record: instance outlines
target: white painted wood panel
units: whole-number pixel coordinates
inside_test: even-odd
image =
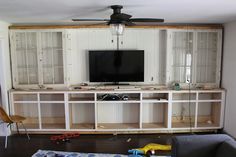
[[[131,104],[127,103],[121,104],[123,103],[114,103],[108,104],[110,103],[100,104],[98,102],[97,107],[98,123],[138,123],[139,121],[139,104],[133,103]]]

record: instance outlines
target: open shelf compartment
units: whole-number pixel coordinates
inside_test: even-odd
[[[64,101],[64,93],[41,93],[40,96],[40,101]]]
[[[27,119],[24,121],[23,122],[27,129],[39,129],[39,119],[38,114],[39,116],[38,109],[38,104],[36,103],[15,103],[14,105],[14,109],[15,115],[19,115],[24,117]],[[22,125],[19,125],[19,129],[23,129]]]
[[[97,94],[97,100],[100,101],[140,101],[140,93],[101,93]],[[108,96],[114,96],[118,98],[117,100],[106,100],[108,99],[104,98]],[[128,99],[125,99],[126,98]]]
[[[71,103],[69,104],[70,120],[70,129],[95,129],[95,107],[94,103]]]
[[[98,120],[97,128],[100,129],[128,129],[126,130],[133,129],[139,129],[139,122],[140,104],[138,103],[104,103],[98,103],[97,106],[97,122]]]
[[[40,105],[41,109],[41,113],[42,129],[65,129],[65,110],[64,103],[41,103]]]
[[[190,125],[192,128],[195,127],[195,119],[196,103],[183,102],[179,102],[177,103],[173,103],[172,106],[172,128],[190,128]]]
[[[68,94],[69,101],[95,101],[95,96],[94,95],[96,94],[92,93],[72,93]]]
[[[197,123],[197,127],[219,127],[220,125],[221,106],[220,102],[200,102],[202,103],[198,103],[198,110]]]
[[[167,128],[168,116],[168,103],[143,103],[142,106],[142,128],[146,129],[163,128]]]
[[[196,93],[173,93],[173,99],[172,97],[173,101],[187,101],[191,100],[192,101],[196,101]]]
[[[25,94],[13,94],[13,100],[16,101],[38,101],[37,94],[27,94],[23,93]]]
[[[143,93],[142,96],[142,100],[146,102],[154,101],[158,101],[167,102],[168,100],[168,93]]]
[[[210,92],[208,93],[199,93],[199,100],[221,100],[222,98],[222,94],[223,93],[219,92],[214,93]]]

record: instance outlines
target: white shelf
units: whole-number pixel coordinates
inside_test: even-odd
[[[38,101],[14,101],[14,103],[38,103]]]
[[[95,101],[68,101],[68,103],[95,103]]]
[[[126,132],[138,131],[142,132],[149,131],[169,131],[190,130],[188,114],[189,101],[191,104],[191,120],[192,130],[217,129],[222,128],[223,124],[224,104],[224,100],[225,94],[224,90],[200,90],[192,91],[189,93],[194,94],[195,100],[173,100],[173,98],[184,98],[188,92],[187,90],[179,91],[170,90],[160,91],[125,91],[119,91],[119,94],[128,94],[134,97],[134,100],[122,101],[124,100],[105,101],[97,100],[97,97],[106,93],[117,93],[113,91],[96,90],[92,91],[66,91],[68,90],[60,91],[40,91],[36,90],[28,91],[10,91],[11,101],[11,114],[19,114],[28,117],[26,124],[30,131],[40,132],[49,131],[56,132],[60,131],[109,132],[123,131]],[[200,93],[202,99],[199,99]],[[39,99],[44,99],[44,101]]]
[[[121,101],[117,100],[119,101],[96,101],[97,103],[102,104],[116,103],[139,103],[142,101]]]
[[[166,100],[155,100],[157,99],[150,100],[144,99],[143,98],[142,103],[168,103],[168,101]]]

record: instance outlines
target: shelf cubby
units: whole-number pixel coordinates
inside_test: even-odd
[[[97,122],[98,120],[97,128],[100,129],[139,129],[139,122],[140,104],[138,103],[98,103],[97,106]]]
[[[119,99],[121,100],[114,100],[117,101],[140,101],[140,93],[100,93],[98,94],[97,95],[97,100],[100,101],[110,101],[108,100],[104,100],[101,98],[105,95],[115,95],[121,98]],[[128,100],[123,100],[122,98],[123,96],[127,96],[128,98]]]
[[[191,100],[192,101],[196,101],[196,93],[173,93],[173,99],[172,97],[173,101],[187,101]]]
[[[218,102],[200,102],[202,103],[198,103],[198,110],[197,123],[197,127],[219,127],[220,125],[221,106],[222,105]]]
[[[142,101],[147,102],[153,102],[157,101],[164,102],[168,102],[168,93],[143,93],[142,96]]]
[[[199,93],[199,100],[221,100],[221,96],[222,94],[223,93],[219,92],[214,93],[210,92],[208,93]]]
[[[25,126],[29,129],[39,129],[39,121],[38,104],[36,103],[15,103],[14,105],[14,109],[15,115],[19,115],[24,117],[27,119],[23,122]],[[23,129],[22,125],[19,125],[19,129]]]
[[[145,129],[163,128],[167,128],[168,116],[168,103],[143,103],[142,106],[142,128]]]
[[[38,101],[37,94],[27,94],[23,93],[25,94],[14,94],[14,99],[12,100],[17,101]]]
[[[93,103],[71,103],[69,104],[70,122],[70,129],[95,129],[95,104]]]
[[[42,129],[65,129],[65,110],[64,103],[41,103],[40,105],[41,109],[41,113]]]
[[[171,123],[172,128],[186,128],[195,127],[195,117],[196,107],[196,103],[180,102],[176,103],[173,103],[172,106],[172,125]]]
[[[64,93],[45,93],[47,94],[42,93],[41,95],[40,93],[40,101],[64,101]]]
[[[68,95],[69,101],[73,102],[76,101],[86,102],[86,101],[90,102],[91,101],[95,101],[94,93],[71,93]]]

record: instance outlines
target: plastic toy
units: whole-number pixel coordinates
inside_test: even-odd
[[[149,144],[148,144],[142,148],[140,148],[128,150],[129,153],[131,153],[133,154],[129,156],[132,157],[140,157],[140,155],[145,155],[149,152],[151,152],[153,154],[152,152],[156,150],[169,151],[171,150],[171,145],[164,145],[152,143],[151,143]]]
[[[70,139],[73,138],[80,136],[80,134],[78,133],[68,133],[66,134],[53,136],[52,135],[50,139],[53,143],[54,142],[58,144],[61,142],[70,142]]]

